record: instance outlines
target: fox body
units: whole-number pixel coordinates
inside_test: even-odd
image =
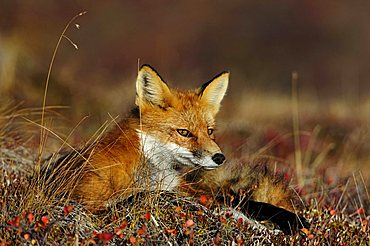
[[[110,198],[117,196],[127,196],[143,190],[178,190],[193,194],[207,194],[214,197],[216,201],[224,203],[232,193],[236,198],[239,190],[244,190],[247,195],[247,200],[233,199],[234,203],[243,207],[241,210],[259,219],[275,218],[278,224],[281,218],[276,214],[288,216],[284,220],[292,227],[299,228],[303,226],[298,222],[305,219],[294,215],[291,201],[292,197],[285,184],[276,180],[257,167],[246,165],[226,163],[224,155],[215,141],[215,119],[228,86],[229,73],[223,72],[198,89],[186,91],[174,89],[170,89],[156,71],[148,65],[143,65],[139,71],[136,83],[136,106],[131,113],[98,141],[93,148],[84,152],[84,158],[79,162],[74,162],[84,166],[76,185],[72,197],[84,203],[92,211],[103,207]],[[66,156],[63,161],[59,160],[58,163],[68,163]]]
[[[149,66],[143,66],[139,72],[136,84],[137,91],[136,102],[137,106],[128,117],[118,124],[114,129],[104,136],[91,152],[86,165],[88,170],[77,185],[75,194],[85,202],[94,206],[99,206],[109,199],[112,195],[130,192],[132,188],[138,189],[149,183],[150,189],[175,190],[182,181],[180,171],[184,166],[194,168],[214,169],[223,163],[225,158],[214,139],[215,116],[222,98],[226,91],[228,82],[228,74],[224,73],[219,76],[202,88],[196,91],[185,91],[170,90],[157,73]]]

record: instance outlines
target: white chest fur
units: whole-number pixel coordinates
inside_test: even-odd
[[[143,161],[148,170],[147,175],[149,179],[151,189],[156,190],[158,189],[163,190],[174,190],[179,184],[180,180],[179,175],[173,167],[177,161],[178,152],[180,147],[175,144],[171,143],[163,143],[158,139],[151,135],[138,131],[139,139],[140,137],[141,148],[143,152]]]

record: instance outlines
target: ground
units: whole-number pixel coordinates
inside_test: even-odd
[[[269,224],[262,226],[244,218],[234,219],[232,211],[225,208],[204,206],[208,201],[206,197],[187,197],[180,194],[157,192],[112,202],[106,211],[94,216],[82,206],[68,199],[57,197],[56,186],[50,187],[43,185],[43,181],[37,178],[39,148],[37,130],[30,130],[29,122],[33,115],[40,116],[36,109],[20,109],[22,108],[3,107],[0,117],[0,179],[1,185],[0,214],[0,245],[28,244],[33,245],[66,245],[70,244],[93,245],[137,244],[202,245],[351,245],[368,245],[369,241],[369,169],[369,148],[367,144],[370,139],[367,122],[360,118],[356,119],[340,117],[316,115],[307,117],[300,117],[299,130],[293,127],[290,118],[275,115],[267,110],[262,114],[258,114],[250,109],[239,109],[241,118],[247,110],[252,117],[247,123],[224,115],[220,118],[229,118],[230,122],[219,126],[219,141],[229,159],[244,161],[257,155],[275,159],[277,164],[270,168],[282,174],[306,206],[300,213],[310,221],[311,227],[293,236],[286,236],[277,230],[273,230]],[[301,160],[302,170],[297,171],[297,155]],[[49,133],[50,142],[55,144],[57,138],[52,139],[53,134]],[[299,138],[295,138],[294,129],[299,131]]]

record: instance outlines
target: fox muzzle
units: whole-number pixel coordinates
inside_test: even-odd
[[[222,153],[217,153],[212,156],[212,160],[218,165],[219,165],[223,164],[226,158],[225,157]]]

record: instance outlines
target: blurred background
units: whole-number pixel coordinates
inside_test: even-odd
[[[260,1],[236,0],[232,1],[196,0],[178,1],[92,1],[74,0],[56,1],[38,0],[32,1],[0,0],[0,94],[2,101],[21,102],[23,107],[41,107],[47,73],[53,51],[64,27],[72,17],[83,11],[89,12],[75,20],[67,31],[59,48],[53,68],[47,98],[47,105],[67,106],[68,109],[56,110],[62,117],[53,120],[55,129],[66,134],[86,116],[77,136],[91,134],[106,120],[126,112],[134,102],[134,86],[138,64],[148,63],[157,69],[167,83],[176,87],[193,88],[199,86],[220,72],[226,70],[231,72],[230,90],[224,101],[224,109],[219,116],[221,139],[232,149],[242,151],[246,142],[249,149],[255,150],[279,136],[291,132],[292,116],[291,78],[293,70],[298,73],[298,108],[301,130],[308,134],[302,134],[302,146],[309,143],[316,128],[323,140],[317,147],[320,151],[334,142],[336,147],[329,148],[327,154],[334,149],[343,154],[343,146],[349,142],[352,153],[366,160],[358,165],[366,169],[369,165],[369,141],[370,97],[370,1],[312,1],[308,0]],[[286,141],[273,154],[284,156],[287,148],[293,148],[291,139]],[[61,118],[64,123],[58,125]]]

